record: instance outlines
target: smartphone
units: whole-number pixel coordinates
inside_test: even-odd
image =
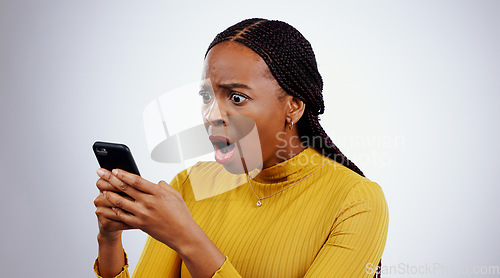
[[[103,142],[98,141],[93,144],[93,150],[99,163],[100,167],[111,171],[114,169],[121,169],[126,171],[140,176],[140,174],[131,152],[129,148],[126,145],[117,143]]]

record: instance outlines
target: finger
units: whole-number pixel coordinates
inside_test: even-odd
[[[134,214],[137,210],[137,203],[132,200],[125,198],[122,196],[116,193],[108,191],[103,191],[103,194],[106,199],[111,203],[112,207],[119,208],[124,210],[129,213]]]
[[[96,170],[97,175],[102,178],[103,176],[107,176],[111,175],[110,171],[107,171],[109,170],[102,168],[100,168]]]
[[[94,204],[96,208],[101,207],[111,207],[113,206],[107,198],[105,198],[104,194],[101,192],[94,200]]]
[[[114,209],[111,207],[101,207],[101,206],[96,208],[95,213],[100,221],[104,222],[109,221],[121,222],[119,218],[117,216]]]
[[[105,208],[99,207],[101,208],[97,208],[95,212],[98,218],[99,223],[102,228],[106,231],[110,231],[125,230],[132,229],[134,228],[119,220],[119,219],[117,215],[113,209],[109,208]]]
[[[120,169],[114,169],[112,172],[113,175],[120,180],[125,183],[129,185],[135,189],[144,193],[152,194],[153,195],[157,192],[158,188],[159,187],[155,184],[150,182],[137,175],[130,173]]]
[[[104,195],[102,192],[94,199],[94,205],[97,207],[105,207],[110,208],[114,206]],[[129,197],[125,196],[121,196],[129,200],[133,200],[132,201],[134,200]]]
[[[99,178],[96,183],[96,185],[100,192],[104,191],[108,191],[121,192],[121,191],[117,189],[106,180],[102,178]]]
[[[106,170],[101,168],[97,172],[100,177],[106,181],[115,188],[115,189],[111,191],[116,191],[118,190],[130,196],[134,199],[137,199],[139,196],[139,192],[129,185],[118,178],[110,172]]]
[[[114,221],[118,221],[125,224],[127,227],[134,228],[138,228],[136,224],[135,224],[137,221],[137,217],[120,208],[114,207],[110,210],[112,210],[114,214],[114,219],[117,219]]]
[[[129,200],[134,201],[134,199],[128,195],[119,190],[108,182],[103,179],[99,179],[96,184],[102,195],[102,192],[107,191],[115,192],[119,194],[123,197]],[[109,201],[105,200],[110,204],[107,206],[112,206],[109,202]]]

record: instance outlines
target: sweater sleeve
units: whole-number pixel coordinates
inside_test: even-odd
[[[380,186],[374,182],[368,181],[363,181],[352,188],[345,199],[333,224],[328,238],[314,260],[304,277],[373,277],[375,273],[375,269],[382,255],[386,240],[388,225],[388,210],[386,201]]]
[[[222,278],[220,277],[235,278],[242,277],[234,267],[229,260],[229,259],[226,255],[226,259],[222,265],[215,273],[212,277],[213,278]]]
[[[128,259],[126,254],[124,251],[125,259],[125,264],[121,272],[114,277],[115,278],[129,278],[128,265]],[[102,278],[102,276],[100,274],[98,264],[98,260],[96,257],[93,268],[94,272],[98,278]]]
[[[162,277],[180,277],[181,261],[180,257],[176,252],[166,245],[149,236],[148,237],[144,249],[132,276],[133,278]]]

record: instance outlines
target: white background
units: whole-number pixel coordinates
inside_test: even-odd
[[[0,267],[2,277],[92,277],[92,265],[97,252],[97,227],[93,201],[98,192],[95,187],[97,163],[90,147],[95,140],[125,142],[132,150],[143,176],[153,181],[170,180],[184,166],[155,163],[149,157],[142,121],[142,113],[146,105],[164,93],[199,79],[205,51],[214,36],[232,24],[249,17],[262,17],[286,21],[300,30],[313,45],[325,84],[326,111],[321,122],[340,148],[365,172],[366,176],[382,186],[390,208],[390,227],[382,263],[400,272],[385,273],[384,277],[448,277],[494,277],[487,275],[453,274],[453,268],[500,265],[499,184],[497,180],[499,147],[500,61],[500,1],[352,1],[339,2],[303,1],[198,1],[194,3],[178,1],[149,2],[143,1],[12,1],[0,0],[0,186]],[[126,248],[134,268],[146,238],[141,232],[129,231],[124,234]],[[429,265],[447,270],[423,268]]]

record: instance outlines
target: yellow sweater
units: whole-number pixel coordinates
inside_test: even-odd
[[[381,258],[386,240],[388,224],[388,209],[383,193],[379,185],[359,175],[338,163],[321,155],[311,147],[288,160],[263,170],[251,182],[257,194],[261,197],[270,195],[294,183],[299,182],[277,194],[263,200],[261,208],[256,206],[257,199],[248,182],[234,189],[210,198],[196,201],[188,176],[188,170],[181,171],[170,184],[181,193],[195,220],[213,242],[226,256],[226,260],[213,277],[374,277],[373,271]],[[144,250],[133,274],[135,278],[176,277],[192,277],[176,252],[148,236]],[[218,171],[226,171],[217,162],[200,162],[194,166],[197,171],[206,171],[208,177],[214,177]],[[117,277],[128,277],[127,267]],[[225,182],[216,178],[214,182]]]

